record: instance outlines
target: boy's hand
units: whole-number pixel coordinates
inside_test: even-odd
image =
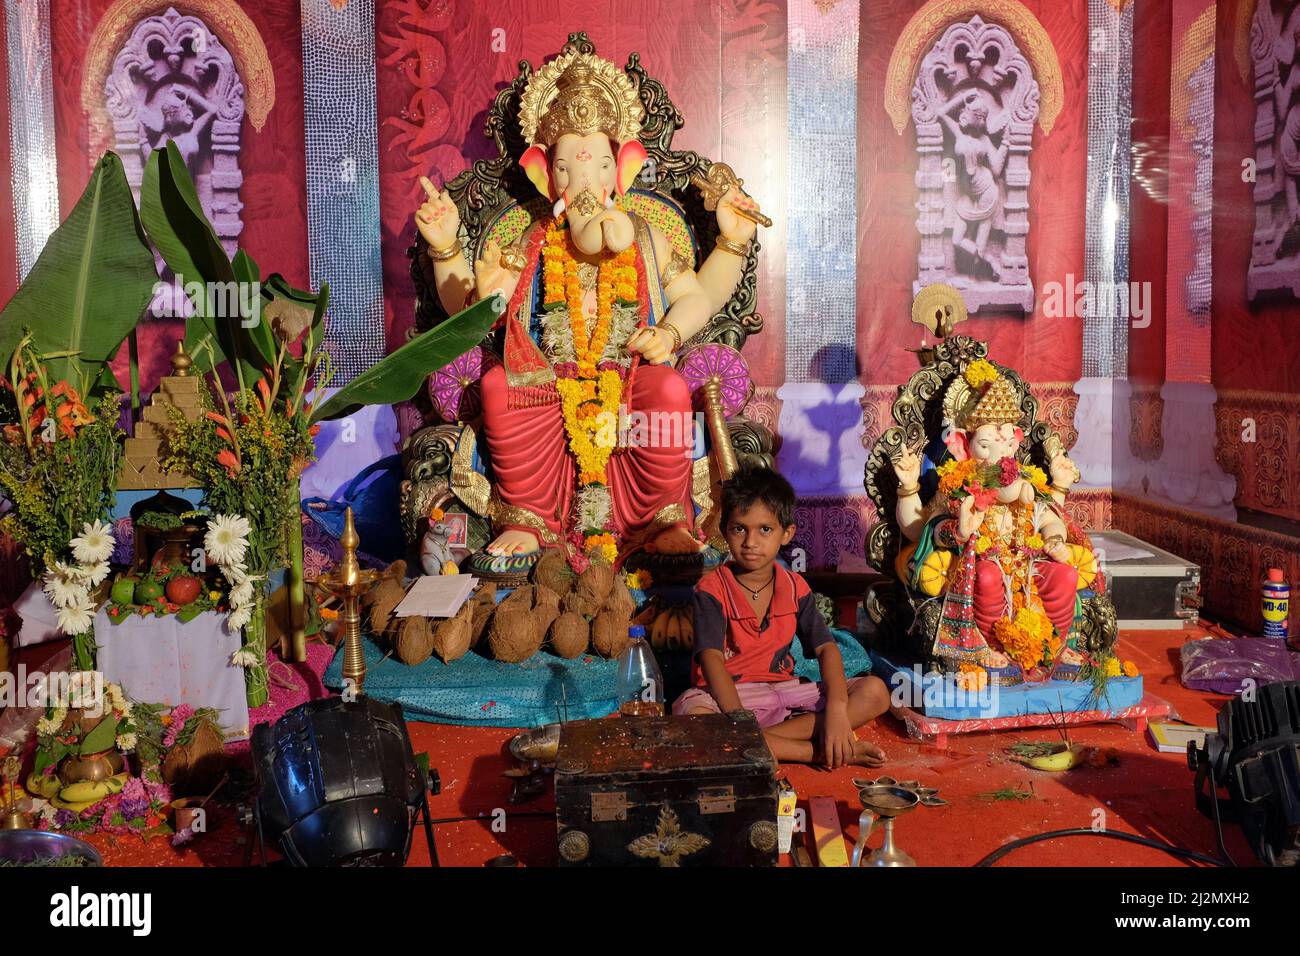
[[[823,718],[821,748],[825,765],[830,769],[837,769],[848,764],[854,753],[854,747],[856,740],[848,715],[846,703],[828,702]]]

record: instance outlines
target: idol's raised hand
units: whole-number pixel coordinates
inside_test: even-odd
[[[426,195],[426,199],[415,214],[417,230],[434,252],[440,252],[450,249],[457,240],[460,223],[458,210],[446,190],[438,191],[427,177],[422,176],[419,182]]]

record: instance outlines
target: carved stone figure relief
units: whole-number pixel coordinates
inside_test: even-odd
[[[954,23],[945,30],[923,58],[912,91],[912,116],[915,124],[918,161],[918,226],[921,236],[915,292],[932,283],[948,283],[961,291],[969,310],[1033,310],[1034,290],[1027,260],[1029,163],[1034,125],[1038,117],[1040,93],[1031,66],[1008,31],[975,15],[969,21]]]

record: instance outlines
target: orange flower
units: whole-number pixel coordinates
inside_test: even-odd
[[[230,450],[223,449],[216,457],[217,462],[225,468],[229,476],[233,477],[240,469],[240,462]]]
[[[1139,669],[1133,661],[1125,661],[1122,665],[1122,671],[1125,676],[1131,678],[1139,676]]]
[[[219,413],[214,411],[209,411],[205,413],[206,417],[219,425],[221,425],[229,427],[230,424],[228,419]]]
[[[263,410],[268,412],[271,407],[272,401],[270,390],[265,378],[260,378],[257,383],[257,389],[262,399],[261,405]]]

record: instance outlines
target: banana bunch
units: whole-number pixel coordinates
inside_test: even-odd
[[[663,607],[658,611],[650,625],[650,643],[655,650],[690,650],[693,645],[693,613],[689,607]]]

